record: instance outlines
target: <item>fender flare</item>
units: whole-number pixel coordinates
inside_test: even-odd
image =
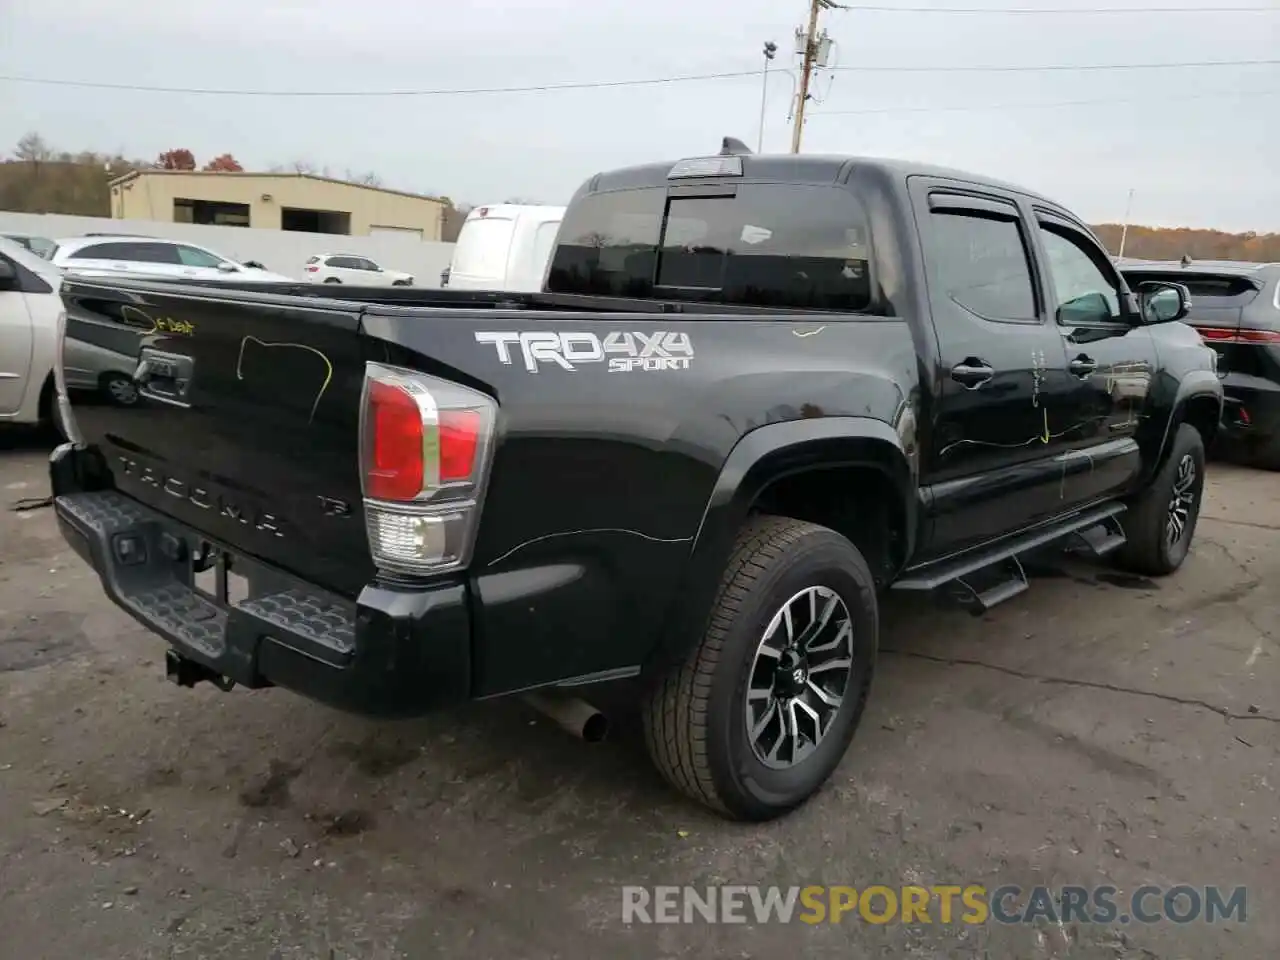
[[[1186,409],[1191,401],[1202,398],[1214,399],[1218,409],[1218,417],[1220,421],[1224,400],[1224,394],[1222,384],[1215,372],[1208,370],[1196,370],[1188,373],[1180,380],[1171,407],[1171,413],[1166,422],[1153,473],[1158,472],[1168,455],[1176,426],[1185,421]]]
[[[898,494],[904,511],[906,543],[914,544],[921,519],[917,490],[917,467],[914,455],[907,452],[897,431],[884,421],[861,417],[826,417],[772,423],[753,429],[740,438],[724,462],[709,497],[681,579],[683,586],[668,607],[664,627],[646,662],[644,673],[660,670],[684,654],[700,639],[708,612],[719,585],[735,539],[754,503],[767,486],[784,476],[809,470],[857,466],[883,473]]]

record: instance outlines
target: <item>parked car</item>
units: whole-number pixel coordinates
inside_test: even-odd
[[[978,613],[1028,588],[1020,557],[1051,546],[1069,547],[1153,577],[1178,570],[1193,542],[1204,485],[1204,448],[1218,429],[1223,396],[1210,351],[1186,324],[1186,289],[1156,282],[1131,291],[1088,226],[1053,200],[987,178],[918,164],[845,157],[750,156],[728,141],[723,154],[597,174],[576,193],[559,230],[544,293],[424,291],[417,297],[307,286],[292,294],[231,284],[213,291],[118,278],[65,280],[68,345],[127,305],[133,314],[166,321],[134,341],[142,410],[73,405],[75,439],[50,458],[56,514],[67,542],[97,571],[108,597],[167,642],[166,671],[180,685],[281,686],[359,713],[406,716],[465,700],[520,694],[586,738],[601,736],[605,687],[638,700],[650,754],[672,785],[727,817],[767,820],[801,804],[829,778],[851,741],[872,687],[882,590],[947,591]]]
[[[65,269],[88,275],[144,275],[175,280],[202,280],[267,283],[297,283],[293,278],[248,266],[191,243],[151,237],[86,237],[58,240],[52,261]]]
[[[1180,283],[1188,288],[1191,299],[1188,321],[1218,354],[1218,370],[1224,386],[1225,400],[1223,427],[1219,439],[1221,453],[1273,470],[1280,470],[1280,264],[1186,260],[1170,262],[1127,262],[1120,268],[1132,284],[1149,281]]]
[[[542,289],[548,264],[566,208],[562,206],[499,204],[475,208],[468,214],[458,236],[450,265],[442,276],[442,286],[460,290],[476,290],[534,292]]]
[[[43,423],[61,424],[54,374],[54,364],[58,338],[57,324],[63,305],[59,295],[61,271],[29,248],[10,239],[0,237],[0,423],[32,425]]]
[[[414,278],[411,274],[387,269],[367,257],[347,254],[322,254],[308,258],[304,270],[308,280],[313,283],[346,284],[369,287],[388,286],[412,286]]]
[[[50,260],[56,248],[56,243],[48,238],[24,233],[5,233],[3,237],[22,246],[43,259]]]

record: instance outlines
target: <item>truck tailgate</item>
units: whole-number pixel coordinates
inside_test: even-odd
[[[68,386],[78,429],[85,444],[99,448],[116,489],[197,530],[215,542],[352,597],[373,572],[364,529],[358,458],[359,402],[363,375],[358,308],[327,300],[303,304],[299,299],[245,291],[120,282],[100,286],[86,280],[66,282],[62,293],[67,312],[64,357],[112,330],[113,351],[101,358],[97,389]],[[132,378],[138,386],[136,402],[125,403],[105,385],[121,377]]]

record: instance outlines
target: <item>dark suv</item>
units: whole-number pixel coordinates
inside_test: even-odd
[[[1280,470],[1280,263],[1265,264],[1223,261],[1182,262],[1126,261],[1119,265],[1131,286],[1145,280],[1175,281],[1188,287],[1191,303],[1188,321],[1219,355],[1219,375],[1224,384],[1225,402],[1222,429],[1217,438],[1223,454],[1274,470]]]

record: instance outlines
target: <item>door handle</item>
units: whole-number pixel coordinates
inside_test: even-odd
[[[967,389],[976,389],[993,379],[995,372],[994,368],[983,360],[970,357],[953,367],[951,371],[951,378]]]
[[[1097,362],[1088,356],[1082,354],[1068,363],[1068,368],[1071,374],[1082,379],[1086,378],[1095,372],[1097,368]]]

